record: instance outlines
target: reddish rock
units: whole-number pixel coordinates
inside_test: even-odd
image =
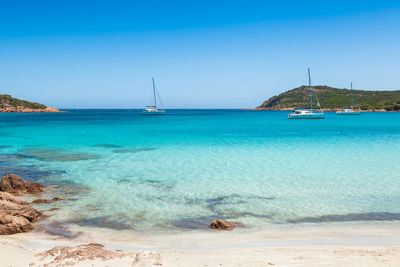
[[[32,223],[36,221],[42,214],[36,210],[26,202],[6,192],[0,192],[0,235],[8,235],[12,234],[25,232],[29,231],[33,229]]]
[[[225,230],[231,230],[235,228],[235,224],[231,222],[225,221],[227,220],[218,219],[216,220],[214,220],[210,225],[210,226],[212,229]]]
[[[44,186],[38,183],[33,183],[25,181],[18,176],[13,174],[7,174],[1,179],[0,184],[0,191],[6,192],[14,194],[21,194],[26,193],[33,194],[37,194],[42,192],[44,188]]]

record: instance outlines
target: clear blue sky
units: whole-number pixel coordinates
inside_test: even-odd
[[[390,90],[400,89],[400,1],[340,1],[266,1],[237,0],[225,1],[160,1],[101,1],[83,1],[67,0],[33,1],[1,0],[0,5],[0,92],[61,108],[141,108],[150,101],[151,76],[155,76],[161,96],[167,108],[250,108],[256,106],[269,97],[307,82],[307,67],[311,68],[313,84],[325,84],[342,88],[353,82],[355,88],[367,89]]]

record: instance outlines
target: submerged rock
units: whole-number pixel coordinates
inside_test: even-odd
[[[37,204],[50,203],[58,201],[63,200],[63,199],[56,197],[55,198],[49,199],[37,199],[32,202],[33,203]]]
[[[169,222],[171,225],[179,229],[204,229],[210,226],[210,221],[212,221],[215,216],[201,216],[199,217],[185,217],[175,220]]]
[[[225,230],[233,230],[235,227],[235,223],[229,222],[225,220],[221,219],[216,219],[218,220],[214,220],[210,225],[210,226],[212,229]]]
[[[6,192],[0,192],[0,235],[8,235],[12,234],[25,232],[29,231],[33,229],[32,223],[36,221],[42,214],[36,210],[26,202]]]
[[[84,233],[80,231],[76,232],[71,230],[61,223],[59,222],[52,222],[50,223],[39,224],[35,231],[43,232],[47,234],[56,236],[68,239],[74,239],[78,237]]]
[[[109,148],[120,148],[121,146],[113,144],[96,144],[98,145],[93,145],[93,147]]]
[[[44,188],[44,186],[38,183],[30,183],[32,182],[25,181],[18,176],[13,174],[7,174],[1,179],[0,184],[0,191],[15,194],[29,193],[30,194],[37,194],[42,192]]]
[[[87,217],[79,218],[72,219],[68,221],[66,221],[70,224],[75,224],[81,226],[85,226],[101,228],[105,228],[117,230],[134,229],[134,226],[125,222],[121,220],[114,219],[108,216],[100,216],[102,217],[86,218]]]
[[[14,155],[24,158],[31,158],[36,159],[41,161],[56,162],[71,162],[76,161],[96,159],[100,158],[99,155],[84,153],[69,153],[68,150],[61,149],[43,148],[38,147],[36,148],[26,148],[19,151]]]
[[[50,199],[37,199],[31,202],[35,204],[41,204],[50,203],[53,201]]]

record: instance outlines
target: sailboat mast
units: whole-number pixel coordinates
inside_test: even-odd
[[[352,103],[351,107],[353,110],[354,105],[353,104],[353,95],[352,82],[351,83],[351,99]]]
[[[155,81],[153,76],[152,78],[153,91],[154,101],[154,106],[157,107],[156,96]]]
[[[310,68],[308,68],[309,85],[310,95],[310,108],[312,111],[312,96],[311,83]]]

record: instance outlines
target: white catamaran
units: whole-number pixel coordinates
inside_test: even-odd
[[[166,114],[166,113],[164,109],[157,108],[157,95],[160,100],[161,103],[161,100],[156,89],[154,77],[152,79],[153,91],[154,105],[146,106],[146,108],[140,113],[143,115],[162,115]]]
[[[353,95],[352,82],[351,85],[351,107],[349,108],[342,108],[341,110],[336,112],[337,115],[361,115],[361,114],[360,110],[355,110],[354,108],[353,99]]]
[[[317,110],[313,110],[312,101],[312,94],[311,81],[310,70],[308,67],[309,87],[310,107],[308,108],[296,108],[291,112],[293,113],[288,114],[288,119],[324,119],[324,114],[322,110],[317,97],[317,105],[321,109]]]

